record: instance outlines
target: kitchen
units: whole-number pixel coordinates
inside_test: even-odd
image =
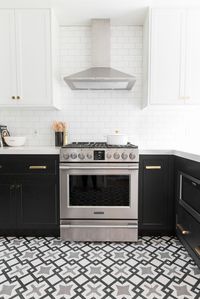
[[[1,65],[0,76],[2,84],[0,90],[0,125],[6,125],[12,138],[16,136],[26,136],[25,147],[0,147],[1,205],[0,220],[1,242],[1,272],[0,294],[4,298],[199,298],[200,286],[199,257],[200,251],[198,190],[200,177],[200,160],[198,136],[200,103],[198,80],[200,70],[199,47],[199,12],[194,1],[185,1],[185,5],[168,1],[94,1],[81,2],[82,1],[1,1],[0,19]],[[131,90],[104,90],[72,90],[64,79],[97,65],[94,61],[100,53],[100,67],[111,67],[136,79]],[[55,146],[55,133],[52,128],[53,121],[67,122],[68,146],[61,149]],[[85,203],[90,200],[89,196],[102,193],[103,209],[89,209]],[[128,136],[128,144],[120,147],[105,144],[108,136],[114,134],[118,138]],[[93,19],[105,19],[103,33],[93,34]],[[82,209],[80,202],[70,205],[77,191],[84,205]],[[128,193],[128,204],[124,201]],[[93,218],[88,215],[92,210]],[[116,193],[113,200],[113,189]],[[86,202],[83,197],[86,192]]]

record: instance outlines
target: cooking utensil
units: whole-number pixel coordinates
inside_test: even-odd
[[[110,145],[126,145],[128,142],[128,137],[127,135],[119,134],[118,131],[115,131],[115,134],[109,135],[107,135],[107,144]]]

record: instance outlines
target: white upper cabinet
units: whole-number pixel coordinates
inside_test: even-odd
[[[186,63],[185,84],[186,82],[185,89],[185,100],[187,104],[200,104],[200,10],[195,10],[191,9],[186,12],[186,21],[185,19],[186,25]]]
[[[56,66],[54,64],[53,49],[56,45],[52,43],[53,36],[52,27],[57,25],[53,21],[52,13],[50,9],[11,9],[9,10],[0,10],[0,24],[1,22],[0,33],[1,46],[0,53],[0,65],[2,65],[0,72],[0,106],[11,107],[21,107],[58,108],[58,95],[55,90],[58,79],[54,77],[56,72],[55,71]]]
[[[49,11],[45,10],[16,10],[15,17],[16,15],[16,31],[17,65],[17,72],[18,94],[20,97],[19,104],[23,105],[23,101],[28,105],[34,106],[51,105],[51,65],[50,63],[51,59],[50,36],[50,24]]]
[[[7,105],[8,103],[12,103],[13,99],[12,99],[16,94],[17,87],[16,76],[16,51],[15,47],[14,16],[14,11],[5,9],[0,11],[0,105]]]
[[[150,11],[146,22],[144,26],[144,58],[146,54],[144,66],[144,77],[146,76],[144,87],[144,106],[151,105],[173,105],[196,104],[200,104],[200,92],[198,80],[200,76],[200,43],[198,37],[200,34],[200,12],[182,9],[164,8],[152,8]]]
[[[151,82],[150,95],[152,104],[175,104],[179,102],[180,90],[180,71],[181,35],[181,15],[180,11],[174,10],[159,11],[155,10],[157,11],[152,11],[151,28],[151,63],[150,78]]]

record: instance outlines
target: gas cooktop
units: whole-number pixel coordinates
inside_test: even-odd
[[[63,148],[106,148],[104,149],[111,148],[126,148],[128,149],[133,148],[137,148],[139,147],[130,143],[128,143],[125,145],[109,145],[105,142],[73,142],[73,143],[63,146]]]
[[[74,142],[62,147],[60,151],[60,162],[113,162],[117,163],[122,162],[138,162],[139,160],[138,147],[128,142],[126,145],[109,145],[104,142]]]

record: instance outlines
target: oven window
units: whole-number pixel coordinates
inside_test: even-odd
[[[129,182],[130,178],[129,175],[69,175],[69,202],[70,206],[129,206],[129,198],[130,193]]]

